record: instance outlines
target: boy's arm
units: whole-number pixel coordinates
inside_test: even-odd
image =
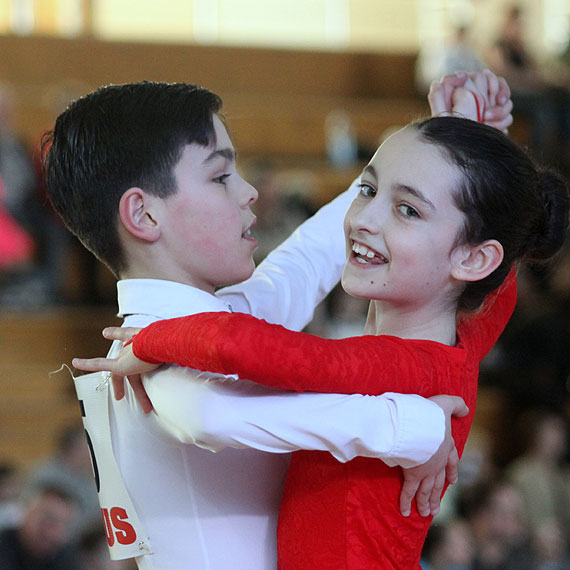
[[[293,330],[300,330],[308,324],[313,316],[314,309],[339,281],[346,259],[346,248],[343,227],[344,216],[357,191],[357,180],[350,188],[321,209],[304,223],[287,239],[261,262],[249,279],[242,283],[222,289],[216,293],[236,311],[255,315],[270,322],[282,324]]]
[[[445,429],[444,415],[441,408],[432,402],[416,396],[389,394],[377,397],[330,394],[299,394],[275,391],[249,382],[209,377],[206,381],[193,371],[177,367],[170,367],[145,378],[145,386],[153,402],[158,421],[166,431],[180,441],[194,444],[215,451],[228,447],[242,448],[246,447],[277,453],[296,451],[302,449],[328,451],[340,461],[347,461],[357,456],[380,458],[391,465],[413,466],[427,461],[435,452],[443,440]]]

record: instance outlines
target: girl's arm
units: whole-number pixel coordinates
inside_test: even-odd
[[[458,333],[460,338],[468,339],[472,348],[478,356],[480,362],[494,345],[503,331],[511,317],[515,307],[517,298],[516,270],[513,268],[502,285],[488,297],[482,307],[476,314],[461,321],[458,326]]]
[[[449,384],[449,394],[458,390],[450,380],[457,377],[457,369],[463,365],[465,352],[430,341],[406,340],[389,336],[365,336],[336,340],[324,339],[303,333],[294,332],[244,314],[234,313],[204,313],[188,317],[160,321],[141,331],[134,339],[133,350],[137,357],[148,362],[170,362],[197,369],[226,374],[236,373],[241,377],[275,388],[298,391],[376,394],[392,391],[430,396],[445,391]],[[500,335],[512,313],[516,299],[516,278],[513,270],[504,285],[488,299],[481,311],[460,326],[460,337],[471,343],[482,359]]]
[[[324,339],[307,334],[294,332],[247,315],[236,313],[204,313],[199,315],[157,322],[142,331],[134,338],[133,353],[142,360],[154,362],[170,362],[197,369],[227,374],[236,373],[241,377],[272,387],[286,390],[346,393],[380,394],[389,391],[429,396],[445,391],[445,379],[455,377],[464,359],[465,352],[428,341],[408,341],[388,336],[366,336],[335,340]]]

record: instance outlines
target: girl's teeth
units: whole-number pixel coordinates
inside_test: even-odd
[[[370,259],[374,258],[375,254],[371,251],[369,251],[366,253],[366,257],[370,258]]]

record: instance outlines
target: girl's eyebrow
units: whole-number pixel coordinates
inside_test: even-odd
[[[373,165],[369,164],[363,169],[362,174],[362,175],[367,174],[369,174],[375,178],[377,178],[376,170]]]
[[[399,192],[401,192],[412,195],[418,199],[428,207],[433,210],[436,209],[433,203],[419,190],[415,188],[408,185],[402,184],[395,184],[394,189]]]

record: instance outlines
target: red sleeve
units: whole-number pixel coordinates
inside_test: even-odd
[[[422,340],[408,340],[384,335],[355,337],[337,340],[324,339],[307,334],[291,331],[244,314],[243,313],[204,313],[192,316],[159,321],[142,330],[134,339],[133,348],[135,355],[145,361],[158,363],[169,362],[196,369],[225,374],[237,373],[241,377],[272,387],[286,390],[346,393],[380,394],[389,391],[429,396],[439,393],[455,394],[457,390],[457,377],[465,361],[465,351],[434,342]],[[516,298],[516,280],[512,272],[506,283],[489,300],[478,314],[462,324],[462,333],[482,356],[490,349],[502,331],[512,312]]]
[[[461,321],[458,326],[458,336],[462,339],[469,339],[470,348],[477,356],[477,360],[481,361],[498,340],[511,317],[516,305],[517,293],[516,272],[513,268],[502,285],[486,299],[485,303],[476,314]]]
[[[387,336],[366,336],[335,340],[325,339],[292,331],[240,313],[203,313],[189,317],[159,321],[142,330],[134,339],[133,347],[136,357],[149,362],[171,362],[197,369],[226,374],[236,373],[241,377],[269,386],[285,390],[348,393],[379,394],[390,391],[430,396],[441,392],[441,385],[452,385],[464,360],[464,351],[429,341],[416,341]]]

